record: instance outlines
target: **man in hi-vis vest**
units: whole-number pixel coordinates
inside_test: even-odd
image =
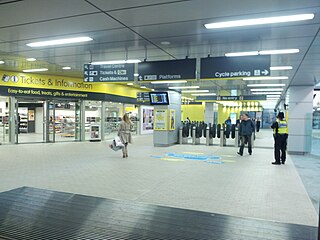
[[[274,145],[274,152],[275,162],[271,163],[277,165],[285,164],[286,158],[286,152],[288,133],[288,127],[287,122],[284,117],[284,113],[283,112],[279,112],[277,116],[277,120],[273,123],[271,127],[274,131],[273,134],[275,142]],[[280,154],[280,150],[281,152],[281,157]]]

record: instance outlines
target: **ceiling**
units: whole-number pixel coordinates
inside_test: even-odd
[[[320,82],[320,0],[270,0],[266,1],[248,0],[146,0],[31,0],[0,0],[0,59],[6,62],[0,66],[0,70],[19,71],[28,68],[49,68],[48,74],[82,77],[83,64],[93,61],[131,59],[164,60],[190,58],[199,58],[209,56],[222,56],[228,52],[297,48],[301,50],[298,54],[271,55],[271,66],[290,65],[294,68],[289,71],[273,71],[271,76],[284,75],[289,76],[289,80],[279,81],[269,81],[269,83],[287,83],[286,88],[290,85],[314,85]],[[208,30],[202,25],[212,22],[286,15],[297,14],[301,13],[315,13],[315,19],[306,21],[214,30]],[[237,89],[240,94],[249,94],[248,82],[241,80],[228,80],[226,81],[197,81],[186,84],[191,85],[200,85],[202,89],[208,89],[213,92],[220,94],[225,90]],[[27,43],[68,37],[87,36],[94,38],[91,42],[52,47],[35,48],[26,47]],[[26,62],[27,57],[37,58],[36,62]],[[62,70],[62,66],[70,66],[72,70]],[[162,41],[168,41],[171,45],[162,45]]]

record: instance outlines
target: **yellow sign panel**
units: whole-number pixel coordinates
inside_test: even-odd
[[[13,87],[20,87],[36,89],[50,89],[72,91],[79,91],[97,93],[102,93],[118,95],[127,97],[136,98],[137,92],[142,90],[139,90],[133,88],[118,84],[110,83],[89,83],[85,82],[80,78],[64,77],[62,76],[46,75],[30,74],[14,72],[8,72],[0,71],[0,86]]]
[[[167,110],[157,109],[159,110],[154,110],[154,130],[166,130],[168,129],[167,124]]]

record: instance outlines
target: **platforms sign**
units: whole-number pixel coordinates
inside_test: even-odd
[[[138,64],[139,81],[156,81],[177,80],[189,80],[187,79],[194,80],[196,77],[196,59],[183,59],[181,60],[171,60],[161,61],[143,62]]]
[[[201,62],[200,79],[215,79],[217,80],[221,79],[238,79],[246,77],[255,77],[270,76],[270,57],[271,56],[267,55],[255,56],[231,57],[216,57],[202,58]]]
[[[84,67],[84,81],[87,82],[124,82],[133,81],[134,79],[134,64],[113,64],[97,65],[85,64]]]

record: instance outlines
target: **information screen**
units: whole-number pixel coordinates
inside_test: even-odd
[[[166,92],[150,92],[149,94],[150,100],[150,104],[153,105],[169,105],[169,100],[168,93]]]

